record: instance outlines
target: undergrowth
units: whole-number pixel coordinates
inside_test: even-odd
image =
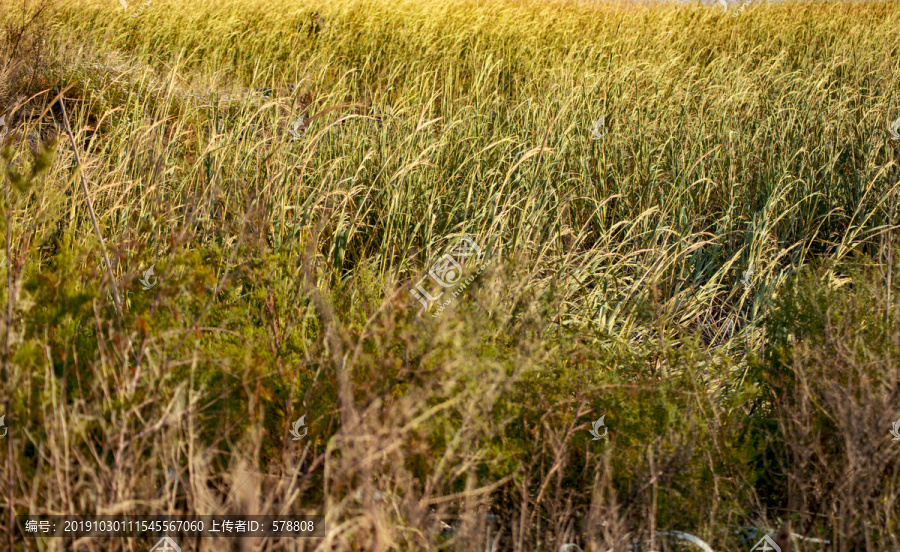
[[[897,4],[872,2],[751,4],[734,18],[711,6],[492,0],[177,3],[162,0],[124,9],[116,2],[35,3],[2,1],[0,92],[3,140],[3,405],[9,431],[1,450],[4,547],[10,550],[145,550],[141,539],[26,539],[10,513],[324,515],[322,539],[236,539],[243,550],[552,550],[619,551],[638,540],[658,550],[661,530],[687,531],[722,549],[749,550],[766,531],[775,535],[783,550],[898,550],[899,447],[888,431],[899,416],[896,203],[900,146],[888,130],[898,116]],[[432,271],[463,235],[481,250],[440,286]],[[221,544],[184,538],[182,550],[212,550]],[[302,416],[309,433],[297,441],[289,431]]]

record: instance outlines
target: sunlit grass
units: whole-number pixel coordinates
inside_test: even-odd
[[[871,314],[895,322],[897,144],[887,128],[900,114],[896,3],[750,3],[736,18],[716,5],[636,5],[600,2],[412,1],[129,3],[75,0],[50,7],[46,73],[1,89],[11,124],[9,167],[30,164],[28,134],[61,135],[60,111],[49,104],[63,89],[83,166],[77,168],[68,139],[60,140],[52,165],[7,202],[12,236],[6,259],[30,260],[3,293],[15,298],[5,373],[19,426],[10,425],[17,448],[17,506],[95,513],[135,499],[129,511],[304,510],[327,514],[333,541],[341,549],[429,548],[440,540],[425,522],[433,515],[498,511],[521,549],[556,549],[567,539],[608,547],[626,532],[674,525],[732,545],[727,526],[785,520],[798,511],[761,472],[781,446],[746,441],[747,428],[778,435],[769,395],[773,306],[796,274],[814,271],[821,290],[863,286],[877,272],[883,284]],[[470,235],[493,263],[440,319],[421,312],[410,288],[461,235]],[[85,175],[125,304],[118,317],[77,173]],[[592,444],[584,427],[605,412],[614,438],[602,447]],[[349,490],[368,486],[392,492],[390,505],[358,504]],[[312,429],[300,447],[283,436],[303,411]],[[185,499],[159,477],[175,465],[188,480]],[[485,535],[474,527],[454,542],[461,551]],[[137,280],[152,265],[160,285],[144,291]],[[672,473],[664,499],[655,474],[662,464]],[[255,477],[247,496],[234,490],[235,479]],[[606,528],[571,527],[578,515]],[[607,134],[595,140],[591,130],[602,116]],[[889,360],[895,350],[883,345],[873,353]],[[304,136],[290,133],[302,115]],[[38,493],[23,492],[30,477]]]

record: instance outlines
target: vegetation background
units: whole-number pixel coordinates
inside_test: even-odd
[[[152,543],[137,539],[24,539],[11,529],[10,513],[324,514],[324,539],[181,540],[182,550],[628,550],[634,540],[660,550],[663,530],[690,531],[718,550],[748,550],[768,530],[789,550],[883,551],[900,549],[900,446],[888,432],[900,414],[897,201],[900,147],[888,128],[900,115],[900,5],[896,2],[794,2],[737,6],[529,0],[205,1],[1,0],[0,95],[3,140],[2,397],[8,434],[2,447],[0,549],[145,552]],[[432,317],[409,291],[463,234],[474,238],[489,265],[440,316]],[[309,435],[295,442],[287,431],[304,413]],[[588,429],[602,415],[609,434],[593,441]]]

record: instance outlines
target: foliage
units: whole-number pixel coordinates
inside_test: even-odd
[[[700,535],[719,549],[749,548],[734,527],[784,528],[830,540],[841,550],[898,549],[898,452],[888,432],[897,413],[896,201],[900,147],[886,129],[897,116],[896,3],[753,3],[736,18],[708,6],[493,0],[178,3],[161,0],[139,7],[76,1],[51,4],[3,2],[0,85],[9,132],[4,139],[3,389],[9,433],[1,450],[3,491],[16,512],[127,513],[314,513],[324,515],[325,538],[268,543],[272,550],[449,549],[559,550],[565,542],[602,552],[668,528]],[[490,264],[481,274],[465,266],[468,288],[438,317],[408,292],[461,235],[471,235]],[[84,175],[125,306],[119,316],[79,178]],[[9,549],[61,550],[59,539],[7,543]],[[126,539],[93,539],[88,550],[129,550]],[[304,413],[309,434],[295,442],[288,431]],[[596,442],[587,430],[602,415],[609,433]],[[80,163],[64,130],[62,104],[66,107]],[[212,550],[208,543],[182,539],[183,550]],[[159,280],[148,289],[140,280],[152,265]],[[590,132],[602,116],[607,133],[599,139]]]

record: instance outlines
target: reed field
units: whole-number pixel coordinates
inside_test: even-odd
[[[0,0],[0,163],[3,169],[0,433],[0,551],[148,552],[151,538],[25,536],[21,516],[41,514],[319,515],[316,537],[177,538],[183,551],[749,551],[767,534],[783,551],[900,551],[900,286],[893,270],[900,267],[900,2],[873,1],[718,4],[540,0],[197,0]]]

